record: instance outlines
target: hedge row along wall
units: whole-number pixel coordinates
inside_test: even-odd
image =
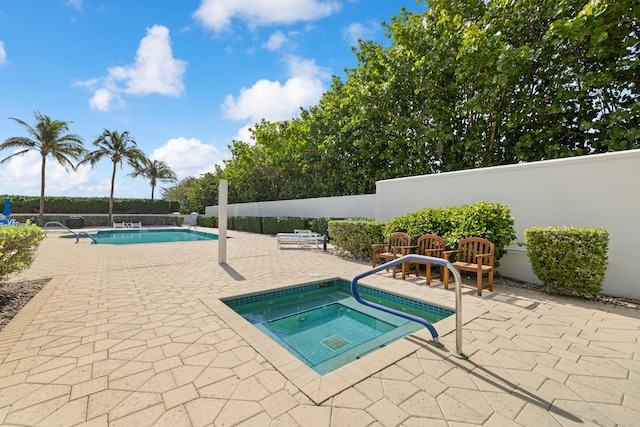
[[[109,198],[79,197],[45,197],[45,208],[44,213],[55,214],[106,214],[109,210]],[[114,214],[167,214],[180,211],[180,206],[178,202],[171,202],[164,200],[136,199],[124,199],[114,199],[114,205],[113,210]],[[5,198],[11,199],[11,212],[16,214],[23,213],[39,213],[40,198],[29,196],[0,195],[0,202],[4,202]]]

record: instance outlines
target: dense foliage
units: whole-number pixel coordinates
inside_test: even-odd
[[[8,226],[0,227],[0,282],[11,274],[16,273],[31,265],[35,257],[35,253],[38,246],[45,236],[45,232],[36,225],[27,224],[18,226]]]
[[[640,3],[623,0],[429,0],[429,10],[419,14],[402,10],[386,24],[389,46],[362,40],[356,50],[357,67],[346,70],[346,80],[336,77],[317,105],[301,111],[299,117],[274,123],[263,120],[252,128],[252,143],[234,141],[230,149],[233,157],[214,173],[179,184],[180,193],[194,210],[201,211],[202,203],[217,204],[217,194],[211,192],[221,177],[229,180],[229,199],[231,203],[372,193],[378,180],[399,177],[640,148],[640,75],[637,71],[640,27]],[[174,201],[171,189],[164,195]]]
[[[514,220],[508,207],[501,204],[482,201],[471,205],[465,205],[440,208],[427,208],[392,219],[387,222],[385,229],[385,236],[397,231],[407,232],[415,240],[420,236],[426,234],[435,234],[444,238],[449,249],[457,249],[458,241],[468,237],[482,237],[495,244],[495,266],[498,267],[500,258],[506,253],[506,249],[516,238],[514,226]]]
[[[603,228],[552,227],[536,227],[525,230],[525,237],[527,248],[527,253],[534,273],[543,284],[543,289],[549,292],[570,295],[595,295],[601,291],[606,269],[609,238],[607,230]]]
[[[383,243],[383,234],[385,226],[384,222],[373,221],[369,220],[346,219],[346,220],[329,221],[328,230],[333,245],[338,251],[349,253],[357,258],[364,258],[371,257],[372,253],[372,244]]]
[[[44,214],[107,214],[109,210],[109,198],[105,197],[101,198],[87,197],[46,197],[46,204],[44,210]],[[113,210],[114,214],[168,214],[178,211],[179,207],[178,203],[165,200],[135,199],[122,199],[114,199]],[[31,196],[0,195],[0,201],[8,197],[11,201],[11,210],[13,214],[26,213],[35,213],[39,212],[39,198]]]

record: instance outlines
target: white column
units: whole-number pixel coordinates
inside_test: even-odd
[[[228,181],[222,178],[219,182],[218,211],[218,264],[226,264],[227,254],[227,210],[228,188]]]

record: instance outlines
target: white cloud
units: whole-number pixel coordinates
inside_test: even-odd
[[[163,161],[172,169],[179,179],[183,179],[190,176],[197,176],[204,173],[214,171],[214,166],[221,163],[224,158],[230,157],[228,153],[220,150],[214,146],[202,143],[200,140],[193,138],[178,137],[170,140],[164,145],[154,150],[150,156],[151,159]]]
[[[147,30],[147,35],[141,40],[134,63],[130,65],[109,68],[107,76],[100,79],[93,79],[74,83],[75,86],[84,86],[94,89],[99,85],[90,101],[90,107],[95,110],[104,111],[125,107],[125,102],[120,94],[144,95],[156,93],[161,95],[179,97],[184,91],[183,78],[187,65],[185,61],[173,58],[169,31],[165,26],[155,25]]]
[[[280,49],[289,39],[279,30],[270,35],[268,41],[262,46],[266,49],[270,51],[276,51]]]
[[[254,124],[262,119],[275,121],[288,119],[298,114],[300,107],[307,107],[316,103],[320,98],[325,89],[323,79],[329,78],[329,73],[320,67],[312,60],[304,60],[298,57],[292,56],[286,59],[287,67],[291,77],[283,84],[277,81],[261,80],[257,82],[250,88],[242,88],[238,97],[228,94],[222,106],[225,117],[231,120],[249,120]]]
[[[64,3],[67,7],[68,6],[72,7],[78,10],[82,10],[83,0],[65,0]]]
[[[4,42],[0,41],[0,65],[6,63],[6,52],[4,46]]]
[[[380,30],[380,26],[374,22],[370,22],[365,25],[358,23],[354,23],[345,28],[343,32],[343,39],[352,45],[357,46],[359,39],[365,40],[369,40]]]
[[[2,165],[3,170],[0,174],[0,188],[5,188],[9,194],[20,194],[40,196],[40,171],[42,158],[39,152],[31,151],[24,155],[16,157]],[[77,195],[77,188],[89,183],[92,178],[91,169],[88,165],[79,167],[77,173],[72,170],[68,171],[50,158],[47,158],[47,164],[45,174],[45,195]]]
[[[334,0],[249,0],[203,0],[200,6],[193,14],[194,18],[205,27],[217,32],[229,29],[234,18],[244,21],[252,28],[263,25],[280,24],[288,24],[300,21],[309,21],[323,18],[339,11],[341,7],[340,1]]]

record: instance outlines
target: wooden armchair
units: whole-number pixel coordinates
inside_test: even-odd
[[[394,232],[389,237],[387,243],[381,244],[372,244],[372,267],[375,268],[378,259],[382,259],[387,262],[400,257],[403,255],[403,250],[399,247],[408,247],[411,243],[411,238],[407,233],[401,232]],[[393,276],[395,279],[396,271],[396,265],[393,268]]]
[[[494,255],[495,247],[493,243],[483,238],[472,237],[463,239],[458,243],[458,250],[452,251],[444,251],[444,259],[448,261],[449,255],[456,254],[456,261],[451,264],[459,270],[475,272],[477,275],[477,295],[482,296],[482,277],[485,272],[488,276],[488,289],[492,292],[493,278]],[[448,269],[444,268],[444,287],[448,289]]]
[[[444,252],[446,249],[446,243],[444,239],[439,236],[432,234],[426,234],[418,238],[416,245],[416,254],[421,255],[440,258],[444,258]],[[432,264],[424,262],[414,262],[415,266],[416,277],[420,277],[420,266],[423,265],[426,267],[426,285],[430,285]],[[403,266],[403,280],[405,277],[405,263]],[[442,267],[440,267],[441,276],[442,278]]]

